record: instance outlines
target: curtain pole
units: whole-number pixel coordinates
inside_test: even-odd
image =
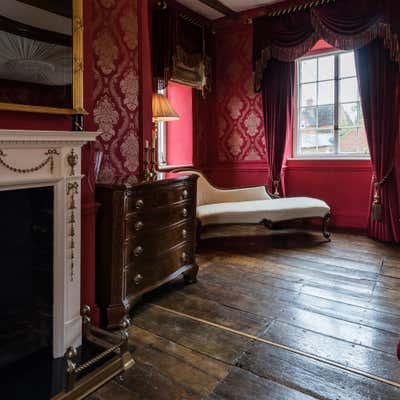
[[[276,10],[270,12],[259,16],[267,16],[272,17],[279,16],[309,9],[319,6],[331,3],[335,3],[337,1],[335,0],[313,0],[313,1],[303,4],[291,6],[289,7]],[[246,18],[244,22],[246,24],[251,25],[253,22],[253,18]]]

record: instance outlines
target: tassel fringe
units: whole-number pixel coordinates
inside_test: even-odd
[[[373,203],[372,205],[371,212],[371,216],[373,221],[383,222],[382,221],[382,204],[378,203]]]

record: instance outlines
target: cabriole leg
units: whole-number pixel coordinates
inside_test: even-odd
[[[328,230],[328,226],[330,219],[331,214],[327,214],[323,219],[322,226],[322,233],[325,239],[330,242],[331,240],[331,234]]]

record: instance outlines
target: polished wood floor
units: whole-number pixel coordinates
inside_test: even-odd
[[[115,380],[98,391],[91,400],[158,399],[259,400],[330,399],[335,400],[400,399],[400,365],[395,356],[395,348],[400,335],[400,248],[379,243],[360,235],[335,233],[331,243],[325,242],[319,233],[299,230],[265,231],[262,227],[236,226],[206,232],[198,256],[200,267],[198,284],[187,286],[178,281],[148,297],[134,312],[131,342],[136,364],[126,375],[123,381]]]

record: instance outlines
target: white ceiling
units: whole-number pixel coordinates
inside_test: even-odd
[[[277,3],[284,0],[220,0],[223,4],[230,8],[234,11],[239,12],[263,6],[271,5],[272,4]],[[202,3],[198,0],[178,0],[178,2],[199,14],[209,19],[214,20],[223,17],[224,15]]]

